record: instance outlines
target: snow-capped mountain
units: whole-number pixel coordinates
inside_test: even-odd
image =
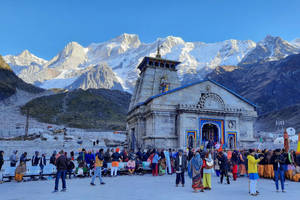
[[[246,55],[243,59],[240,64],[242,65],[247,64],[252,64],[258,62],[272,61],[279,60],[288,56],[289,55],[300,53],[300,48],[284,40],[279,37],[273,37],[269,35],[262,41],[258,42],[255,48]]]
[[[295,38],[297,39],[292,40],[290,43],[299,48],[300,48],[300,38]]]
[[[72,84],[67,87],[67,89],[74,89],[78,88],[85,89],[85,90],[91,88],[103,88],[117,90],[123,90],[123,89],[119,81],[114,73],[110,67],[105,63],[102,63],[95,66],[92,66],[88,67],[87,72],[84,73],[77,78]]]
[[[17,75],[25,81],[29,83],[33,83],[30,81],[31,77],[32,76],[27,76],[27,74],[33,74],[41,70],[43,65],[44,65],[48,62],[47,61],[32,54],[27,50],[24,50],[23,52],[16,56],[12,55],[8,55],[3,57],[6,62],[7,63],[8,63],[16,74]]]
[[[169,36],[165,38],[159,38],[155,41],[151,43],[142,43],[137,35],[125,33],[108,41],[100,43],[93,43],[86,47],[74,42],[69,43],[66,47],[51,60],[43,63],[41,67],[30,70],[24,69],[19,71],[18,75],[26,81],[30,83],[34,83],[44,88],[58,87],[67,88],[83,87],[81,88],[96,87],[101,87],[116,88],[120,82],[123,89],[131,92],[139,73],[136,67],[144,56],[156,56],[157,45],[162,45],[160,52],[163,58],[178,60],[182,62],[178,67],[178,75],[183,82],[188,82],[194,79],[201,79],[218,66],[223,65],[234,65],[245,62],[252,62],[256,59],[261,60],[266,58],[277,59],[299,52],[299,48],[295,45],[289,43],[278,37],[267,36],[262,42],[256,43],[250,40],[241,41],[233,39],[215,43],[193,42],[187,42],[179,37]],[[113,73],[107,71],[107,69],[104,74],[99,67],[99,63],[105,63],[112,69]],[[13,64],[14,60],[9,60],[5,57],[3,57],[8,62]],[[107,82],[102,80],[107,79]]]

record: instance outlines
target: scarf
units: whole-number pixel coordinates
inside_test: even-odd
[[[195,153],[197,154],[192,158],[192,165],[197,171],[201,169],[203,162],[201,158],[199,153]]]

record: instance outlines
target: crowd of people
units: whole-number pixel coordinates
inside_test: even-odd
[[[249,193],[255,197],[259,193],[256,188],[257,180],[259,177],[270,178],[274,179],[276,190],[279,191],[279,183],[280,181],[281,191],[285,192],[285,180],[288,179],[299,182],[300,180],[300,155],[293,151],[288,152],[284,149],[268,150],[233,150],[213,149],[199,150],[191,149],[186,151],[171,149],[152,149],[134,152],[135,151],[124,148],[121,152],[120,148],[108,148],[105,152],[103,148],[96,152],[83,150],[82,148],[79,152],[71,152],[67,153],[62,150],[59,152],[54,151],[50,158],[49,163],[55,165],[57,169],[54,192],[58,191],[59,180],[62,179],[62,191],[66,191],[66,177],[72,178],[73,175],[79,177],[91,177],[90,185],[95,186],[95,181],[98,176],[101,184],[105,184],[102,177],[104,175],[115,177],[120,175],[119,167],[120,163],[126,163],[125,173],[129,175],[139,174],[143,174],[144,163],[147,162],[152,172],[152,176],[159,176],[176,174],[175,184],[177,188],[181,184],[183,188],[185,184],[185,171],[192,180],[192,187],[195,192],[208,190],[212,189],[211,177],[214,172],[220,179],[218,183],[223,184],[225,178],[225,184],[230,184],[230,180],[236,181],[240,177],[245,176],[249,177]],[[30,161],[32,166],[40,166],[41,172],[47,163],[46,155],[36,151],[32,158],[27,158],[27,154],[25,151],[18,159],[18,151],[14,151],[9,157],[10,167],[16,167],[15,178],[18,182],[22,180],[22,176],[26,170],[26,163]],[[0,171],[4,162],[4,152],[0,150]],[[42,172],[40,178],[43,179]]]

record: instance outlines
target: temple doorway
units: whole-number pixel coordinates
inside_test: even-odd
[[[202,142],[210,141],[211,140],[215,143],[219,142],[220,141],[219,138],[219,132],[218,127],[214,124],[208,123],[204,125],[202,129]]]
[[[192,135],[191,134],[188,138],[188,147],[189,149],[193,149],[195,147],[194,144],[194,136]]]

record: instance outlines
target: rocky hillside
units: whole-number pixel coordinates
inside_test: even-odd
[[[67,89],[75,89],[79,88],[84,89],[95,88],[95,89],[99,88],[103,88],[122,91],[123,89],[119,81],[114,73],[110,67],[105,63],[101,63],[95,66],[88,67],[87,72],[84,73],[77,78],[72,84],[67,87]]]
[[[71,127],[89,129],[93,128],[105,130],[125,130],[126,116],[131,96],[129,93],[123,92],[117,90],[97,89],[89,89],[87,90],[78,89],[68,92],[37,98],[29,102],[21,108],[21,111],[24,115],[29,108],[30,112],[30,116],[41,122],[63,125],[67,127]]]
[[[245,66],[224,66],[216,68],[213,72],[208,75],[208,78],[212,79],[234,90],[240,94],[258,105],[258,110],[260,114],[264,114],[284,108],[295,104],[300,103],[300,54],[296,54],[287,57],[281,60],[250,64]]]
[[[10,67],[4,60],[0,54],[0,101],[7,98],[12,95],[15,94],[17,89],[32,93],[38,93],[44,91],[43,89],[36,87],[30,84],[26,83],[21,79],[17,76],[15,74]]]
[[[259,116],[256,123],[255,124],[255,129],[258,130],[269,132],[275,131],[276,127],[276,121],[281,120],[279,121],[284,121],[284,126],[287,127],[291,127],[295,128],[299,133],[300,129],[300,104],[294,104],[296,105],[289,106],[282,109],[278,110]]]

